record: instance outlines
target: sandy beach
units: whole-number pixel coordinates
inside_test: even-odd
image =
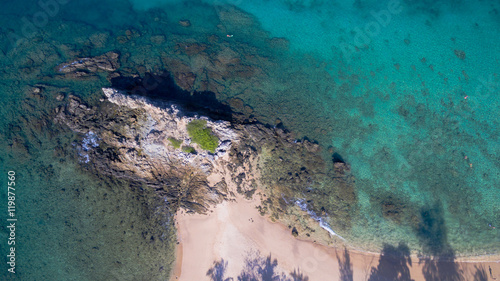
[[[431,266],[413,257],[411,263],[405,263],[375,254],[322,246],[311,242],[298,240],[292,236],[289,229],[279,223],[274,223],[261,216],[255,208],[256,202],[238,198],[234,201],[226,201],[212,209],[208,215],[190,214],[180,211],[176,217],[179,243],[178,248],[178,260],[171,280],[189,281],[196,280],[213,280],[206,274],[216,261],[225,260],[224,279],[232,277],[235,281],[244,268],[248,256],[255,256],[258,251],[263,258],[271,256],[272,260],[276,259],[278,263],[275,271],[288,273],[299,270],[309,281],[336,280],[408,280],[399,278],[409,275],[414,281],[427,280],[441,280],[445,276],[451,276],[449,280],[500,280],[500,260],[476,262],[435,262]]]

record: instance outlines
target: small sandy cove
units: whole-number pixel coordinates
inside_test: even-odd
[[[223,259],[228,262],[225,277],[233,277],[235,281],[245,265],[245,259],[250,252],[259,251],[263,257],[271,254],[273,259],[277,259],[279,269],[287,273],[298,269],[307,276],[309,281],[358,280],[368,281],[372,267],[378,268],[380,258],[379,254],[365,253],[351,250],[347,252],[349,256],[352,270],[343,270],[345,276],[353,276],[341,278],[341,264],[345,264],[345,253],[343,248],[337,248],[327,247],[307,241],[302,241],[294,238],[288,228],[279,223],[274,223],[259,214],[255,207],[259,203],[255,200],[251,201],[239,197],[234,201],[225,201],[212,209],[208,215],[190,214],[180,211],[176,216],[179,244],[177,250],[177,261],[171,281],[194,281],[211,280],[206,274],[208,269],[212,267],[214,262]],[[458,268],[462,273],[464,280],[500,280],[500,260],[478,262],[457,262]],[[425,280],[422,272],[423,263],[419,264],[418,258],[413,258],[409,273],[414,281]],[[390,265],[380,268],[386,268],[387,272],[379,272],[377,280],[390,280],[394,278],[394,268]],[[483,270],[482,278],[478,279],[478,275],[474,276],[478,270]]]

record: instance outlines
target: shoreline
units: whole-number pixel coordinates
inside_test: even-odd
[[[182,270],[183,250],[183,246],[181,242],[178,242],[178,244],[176,244],[175,255],[175,260],[171,273],[171,275],[169,280],[172,281],[178,280],[178,277],[182,275]]]
[[[465,263],[475,263],[492,262],[496,262],[500,263],[500,254],[494,254],[490,255],[466,256],[455,256],[453,260],[446,260],[446,257],[441,257],[437,256],[436,259],[442,258],[446,261],[451,261]],[[372,255],[376,255],[380,256],[380,253],[371,251],[365,250],[351,246],[343,246],[349,250],[347,251],[354,252],[360,254]],[[320,243],[304,239],[294,237],[294,239],[301,241],[307,242],[324,247],[334,248],[338,250],[342,250],[337,246],[330,246],[324,245]],[[410,254],[410,257],[415,260],[429,260],[429,257],[420,257],[415,254]],[[285,226],[279,222],[269,222],[274,223],[278,223]]]
[[[369,252],[347,247],[326,246],[316,242],[296,238],[292,236],[289,229],[280,222],[272,222],[266,217],[262,217],[255,208],[257,199],[247,200],[238,195],[235,201],[225,201],[211,208],[206,215],[190,214],[180,210],[175,216],[179,243],[177,247],[178,259],[172,273],[171,281],[210,280],[206,275],[208,270],[213,266],[214,262],[223,259],[227,264],[225,269],[226,277],[236,278],[245,264],[245,259],[250,252],[258,251],[263,256],[271,255],[272,259],[277,259],[279,269],[286,273],[298,270],[311,280],[327,280],[339,275],[344,266],[343,262],[348,258],[352,280],[365,280],[375,269],[380,276],[393,276],[391,270],[383,267],[388,261],[398,257],[382,257],[380,253]],[[480,270],[487,275],[485,280],[495,280],[500,278],[500,256],[486,256],[462,258],[456,258],[453,262],[447,261],[437,261],[429,259],[420,259],[415,255],[410,255],[411,263],[406,269],[415,281],[425,280],[424,270],[427,262],[445,267],[451,265],[467,280],[474,280],[474,275]],[[493,273],[490,278],[490,267]]]
[[[494,262],[500,262],[500,254],[493,254],[489,255],[465,256],[456,256],[451,260],[446,257],[440,257],[438,256],[434,258],[441,259],[446,261],[450,261],[466,263],[471,263]],[[356,252],[361,254],[376,255],[380,255],[380,253],[361,249],[353,246],[346,246],[347,249],[352,252]],[[431,259],[428,257],[420,257],[415,254],[410,254],[410,258],[417,260],[426,260]],[[315,243],[312,240],[311,243]],[[322,245],[326,247],[330,246]],[[303,240],[306,241],[308,240]]]

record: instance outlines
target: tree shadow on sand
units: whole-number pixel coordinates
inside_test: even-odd
[[[438,200],[434,205],[420,210],[420,221],[415,230],[422,246],[424,257],[419,260],[419,264],[423,264],[423,274],[426,281],[464,281],[468,280],[460,266],[455,260],[455,253],[447,239],[447,231],[443,213],[444,211],[441,203]],[[480,267],[476,267],[476,271],[474,274],[474,281],[484,281],[488,280],[487,274],[484,268]]]
[[[300,270],[295,270],[294,268],[294,271],[290,273],[291,277],[291,280],[289,281],[309,281],[309,278],[303,274]]]
[[[288,281],[290,280],[285,273],[279,271],[277,267],[278,263],[277,259],[272,259],[271,255],[265,257],[255,254],[255,255],[247,257],[245,267],[242,271],[238,277],[237,281]]]
[[[485,269],[481,267],[476,267],[476,271],[474,277],[474,281],[487,281],[488,279],[487,274]]]
[[[353,281],[353,267],[351,262],[349,253],[347,249],[344,249],[344,254],[342,260],[337,253],[337,258],[339,266],[340,272],[340,280],[343,281]]]
[[[215,261],[213,267],[208,270],[206,274],[208,276],[209,276],[211,281],[233,281],[233,278],[229,277],[230,278],[225,278],[226,271],[228,262],[223,259],[219,260],[221,261]]]
[[[372,267],[370,275],[368,281],[412,281],[410,274],[410,267],[412,266],[412,262],[410,256],[410,251],[407,245],[401,242],[397,247],[387,244],[384,245],[383,248],[378,266],[376,268]]]
[[[278,263],[277,259],[273,259],[270,255],[266,257],[260,256],[259,252],[247,256],[244,267],[236,280],[243,281],[309,281],[309,278],[302,273],[297,269],[292,272],[288,275],[280,270],[278,267]],[[228,262],[221,259],[222,260],[214,262],[213,267],[208,270],[206,275],[209,276],[211,281],[231,281],[235,280],[231,277],[225,277]]]

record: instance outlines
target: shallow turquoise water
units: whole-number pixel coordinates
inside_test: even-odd
[[[266,48],[264,36],[286,37],[290,42],[290,50],[281,53],[261,51],[279,62],[268,69],[269,80],[250,91],[228,91],[217,97],[222,100],[237,97],[253,108],[254,113],[262,122],[273,123],[277,117],[291,130],[339,153],[351,166],[357,181],[358,204],[352,230],[342,234],[352,245],[377,250],[384,242],[394,244],[405,241],[413,250],[429,254],[441,254],[451,249],[457,255],[499,253],[500,233],[487,225],[500,226],[500,147],[499,142],[500,70],[500,5],[495,1],[403,1],[392,4],[388,1],[306,1],[290,0],[268,1],[90,1],[60,5],[58,11],[36,30],[29,41],[13,46],[11,34],[23,35],[23,15],[30,19],[44,8],[24,0],[6,4],[2,14],[0,60],[4,66],[0,80],[2,152],[0,159],[3,173],[13,168],[19,175],[19,215],[25,225],[18,231],[19,239],[20,272],[29,278],[43,272],[55,280],[96,280],[94,274],[85,275],[94,265],[81,259],[75,248],[87,249],[87,259],[92,260],[98,256],[110,261],[130,245],[142,245],[131,235],[121,247],[103,246],[107,255],[93,254],[91,243],[84,241],[104,219],[113,221],[115,217],[106,208],[134,195],[116,188],[127,183],[106,183],[81,170],[74,155],[55,153],[57,146],[67,149],[77,137],[65,131],[51,132],[33,127],[34,122],[56,106],[52,91],[43,101],[30,95],[30,87],[40,83],[61,87],[90,101],[99,99],[99,87],[110,85],[102,76],[86,82],[53,80],[53,66],[76,57],[99,55],[109,50],[118,50],[129,58],[122,61],[122,68],[144,66],[147,71],[159,71],[168,66],[160,59],[180,35],[207,43],[208,34],[224,35],[217,26],[223,5],[234,5],[253,15],[260,24],[247,29],[225,26],[236,42],[248,43],[257,48]],[[382,204],[388,197],[404,206],[405,224],[382,217]],[[123,44],[116,41],[127,30],[136,30],[142,35]],[[131,203],[125,210],[134,215],[129,221],[142,218],[140,208]],[[104,230],[94,240],[103,245],[109,244],[110,230]],[[153,35],[165,35],[165,44],[152,45],[148,38]],[[102,184],[110,190],[112,205],[102,201]],[[119,272],[105,280],[126,276],[123,265],[110,264]],[[191,19],[193,27],[190,31],[178,26],[177,20]],[[424,225],[412,226],[410,222],[414,217],[425,217]],[[132,264],[137,261],[137,252],[123,258]],[[361,36],[359,30],[367,28],[371,35]],[[386,15],[380,24],[375,15]],[[395,12],[389,12],[390,5],[396,5]],[[98,210],[104,215],[96,216],[92,210]],[[129,225],[115,226],[126,231]],[[1,236],[7,235],[4,223]],[[0,249],[5,252],[6,244],[2,242]],[[82,190],[85,196],[74,195]],[[266,33],[255,33],[262,28]]]
[[[498,125],[500,77],[498,77],[500,45],[498,41],[499,27],[498,4],[494,2],[455,2],[395,1],[396,13],[388,13],[391,2],[367,1],[362,4],[325,1],[236,1],[236,5],[254,14],[272,35],[285,37],[291,41],[291,48],[297,55],[306,53],[315,58],[313,62],[296,60],[310,65],[304,79],[295,84],[290,78],[290,91],[275,104],[288,104],[282,116],[272,115],[277,118],[286,119],[284,123],[327,146],[330,145],[351,164],[356,177],[359,200],[359,216],[351,233],[345,234],[355,244],[370,248],[383,242],[405,241],[414,250],[428,252],[424,249],[427,240],[440,240],[458,253],[493,253],[498,251],[499,233],[488,226],[498,224],[499,193],[499,129]],[[389,196],[405,202],[406,212],[416,216],[431,215],[431,220],[442,221],[443,227],[430,233],[408,226],[397,225],[381,217],[378,204]],[[293,106],[286,99],[304,105],[294,117]],[[465,53],[465,59],[458,58],[461,50]],[[382,23],[376,18],[383,14]],[[359,48],[348,49],[345,44]]]

